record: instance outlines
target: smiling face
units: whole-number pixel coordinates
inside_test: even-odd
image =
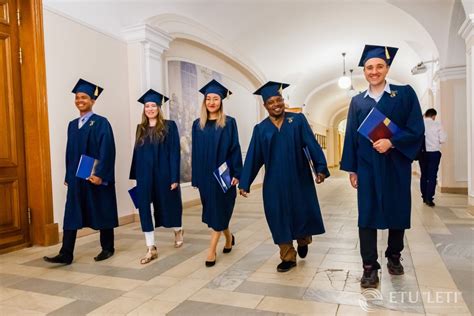
[[[221,106],[221,98],[218,94],[212,93],[210,93],[206,95],[205,101],[205,105],[207,110],[209,114],[213,114],[218,112]]]
[[[150,119],[156,119],[158,115],[159,111],[158,105],[154,102],[146,102],[144,106],[144,112],[147,118]]]
[[[95,102],[88,94],[80,92],[79,92],[75,94],[75,105],[80,112],[81,113],[86,113],[91,111],[93,106]]]
[[[366,79],[371,86],[377,86],[385,83],[385,79],[390,68],[387,64],[386,61],[380,58],[372,58],[367,60],[364,66],[364,74]]]
[[[271,97],[265,101],[264,105],[270,116],[274,118],[278,118],[282,115],[284,114],[284,106],[285,108],[284,100],[282,96],[274,96],[272,97]]]

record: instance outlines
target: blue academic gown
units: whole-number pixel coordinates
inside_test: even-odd
[[[226,124],[224,128],[216,128],[216,124],[215,120],[208,120],[205,127],[201,130],[198,119],[193,122],[192,133],[192,187],[198,187],[203,208],[202,217],[202,221],[215,231],[221,231],[227,229],[232,215],[236,197],[236,187],[232,186],[225,194],[212,173],[223,163],[226,161],[230,170],[231,177],[240,178],[242,166],[242,158],[238,135],[237,125],[235,119],[226,115]]]
[[[141,221],[142,231],[146,232],[153,231],[154,227],[152,222],[150,205],[153,201],[154,207],[154,211],[155,227],[182,227],[182,204],[180,187],[179,186],[174,190],[170,190],[171,183],[179,183],[180,179],[180,148],[178,128],[175,122],[167,119],[165,123],[167,127],[168,131],[162,142],[151,142],[148,136],[142,145],[135,145],[129,178],[137,181],[137,201]]]
[[[390,85],[391,94],[385,92],[377,104],[370,96],[364,97],[364,92],[352,98],[349,110],[343,151],[340,170],[357,173],[358,179],[358,204],[359,214],[358,225],[362,228],[385,229],[403,229],[410,228],[411,202],[411,165],[418,152],[421,145],[424,133],[424,126],[419,102],[415,92],[411,86],[404,86]],[[372,147],[372,143],[356,131],[373,107],[376,107],[402,130],[390,139],[394,147],[384,154],[380,154]]]
[[[266,218],[275,244],[289,243],[296,239],[303,238],[307,236],[321,234],[325,231],[310,166],[302,148],[307,146],[313,163],[317,172],[329,177],[329,172],[325,158],[321,148],[316,140],[306,119],[303,114],[285,113],[285,118],[279,130],[268,117],[254,127],[252,138],[250,143],[240,181],[239,188],[250,193],[250,187],[261,167],[265,164],[265,173],[263,185],[263,199]]]
[[[118,219],[115,186],[114,166],[115,162],[115,147],[113,133],[110,123],[105,117],[93,114],[85,124],[79,130],[77,118],[70,122],[68,128],[68,135],[66,153],[66,172],[65,181],[68,185],[63,230],[74,230],[86,227],[97,229],[110,229],[118,226]],[[98,160],[94,174],[108,184],[98,186],[75,176],[81,154],[86,155]]]

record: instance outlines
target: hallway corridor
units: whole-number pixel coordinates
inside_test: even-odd
[[[140,265],[139,260],[145,253],[144,238],[138,222],[116,229],[116,254],[110,259],[97,264],[92,258],[99,252],[98,233],[77,239],[74,263],[69,266],[54,266],[43,262],[42,256],[56,254],[60,246],[28,248],[0,256],[0,314],[17,315],[165,315],[269,315],[286,314],[363,315],[370,311],[372,315],[469,314],[474,313],[473,260],[473,237],[474,217],[466,209],[467,199],[466,195],[436,194],[436,208],[430,208],[423,204],[419,196],[417,176],[413,178],[412,227],[406,234],[406,245],[402,254],[405,276],[389,276],[385,260],[382,256],[387,235],[379,232],[379,259],[382,265],[380,291],[369,291],[362,295],[359,281],[362,272],[358,244],[356,191],[351,188],[346,174],[332,169],[333,176],[317,188],[326,227],[326,234],[314,237],[307,258],[298,261],[298,266],[287,273],[277,273],[275,267],[279,262],[278,247],[273,244],[264,216],[260,189],[253,190],[248,199],[238,198],[230,228],[235,233],[236,245],[231,253],[225,255],[218,251],[216,265],[210,269],[204,266],[209,237],[208,229],[201,221],[201,207],[197,206],[185,209],[183,213],[185,240],[183,248],[173,249],[173,230],[159,229],[155,234],[158,245],[159,258],[146,265]],[[223,247],[222,240],[218,249]]]

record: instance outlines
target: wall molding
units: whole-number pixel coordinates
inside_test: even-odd
[[[436,80],[445,81],[451,80],[466,79],[466,66],[454,66],[452,67],[447,67],[439,69],[434,75],[433,80],[436,81]]]
[[[474,14],[468,14],[470,15],[466,17],[466,19],[461,26],[458,32],[458,33],[466,42],[466,43],[473,38],[474,34]],[[467,45],[465,49],[468,49]]]
[[[468,188],[466,187],[440,187],[440,192],[443,193],[460,194],[467,195],[468,191]]]
[[[258,66],[250,60],[231,43],[221,36],[212,30],[202,25],[191,18],[175,14],[161,14],[145,20],[147,24],[165,31],[171,36],[176,39],[178,38],[192,41],[208,47],[225,56],[237,64],[249,74],[245,74],[257,86],[267,81],[265,76]]]
[[[145,48],[145,54],[153,58],[158,58],[156,59],[161,60],[161,56],[163,52],[169,48],[169,44],[174,38],[164,31],[156,27],[154,27],[148,24],[144,23],[124,28],[122,32],[123,38],[127,43],[136,43],[138,42],[144,44]]]

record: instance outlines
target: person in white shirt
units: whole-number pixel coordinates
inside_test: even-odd
[[[434,198],[437,178],[437,174],[441,156],[440,148],[442,143],[446,142],[447,136],[440,122],[435,121],[437,113],[436,109],[430,108],[424,113],[425,137],[425,149],[420,156],[419,162],[421,173],[420,187],[422,196],[424,203],[431,207],[435,207]]]

